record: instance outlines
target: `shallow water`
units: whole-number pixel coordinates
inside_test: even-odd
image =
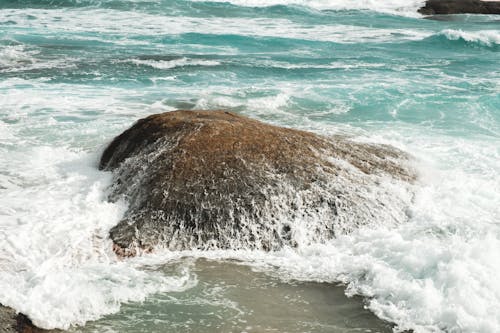
[[[211,276],[210,264],[171,261],[183,257],[238,260],[261,273],[244,270],[241,285],[261,294],[253,279],[276,283],[275,292],[282,295],[298,292],[312,302],[316,288],[333,293],[308,282],[345,283],[347,294],[363,296],[368,309],[379,318],[395,323],[397,328],[426,332],[500,332],[500,270],[497,264],[500,251],[500,59],[500,22],[497,17],[460,15],[450,20],[428,20],[415,13],[423,1],[279,0],[190,1],[186,0],[64,0],[42,1],[1,0],[0,5],[0,302],[29,315],[35,323],[45,328],[88,329],[113,322],[117,325],[155,325],[128,315],[173,298],[183,300],[203,298],[209,280],[234,281],[235,277]],[[164,251],[122,262],[115,257],[107,235],[126,209],[126,202],[108,203],[105,198],[111,175],[95,169],[100,152],[111,139],[142,116],[177,109],[227,109],[275,124],[304,129],[326,135],[347,133],[362,141],[389,143],[413,155],[421,176],[414,202],[409,210],[410,220],[398,226],[386,225],[364,228],[325,244],[305,245],[272,253],[229,251],[173,253]],[[314,311],[325,325],[337,325],[336,309],[322,305]],[[252,323],[251,312],[260,310],[226,290],[227,298],[245,308],[241,317]],[[227,323],[241,315],[223,305],[213,311],[227,311]],[[194,311],[174,302],[167,305],[176,311]],[[205,319],[194,316],[192,330]],[[165,319],[181,324],[180,314]],[[176,269],[151,269],[165,264]],[[393,193],[402,195],[402,189],[394,186]],[[269,327],[286,324],[269,321]]]
[[[363,300],[359,297],[347,298],[344,293],[344,287],[331,284],[294,281],[285,282],[279,279],[236,262],[196,260],[185,258],[153,269],[168,273],[190,265],[192,275],[196,275],[197,285],[185,292],[154,295],[145,302],[127,304],[116,314],[110,315],[89,324],[83,329],[75,329],[70,332],[160,332],[171,331],[194,332],[379,332],[392,332],[392,325],[378,319],[369,311],[363,308]]]

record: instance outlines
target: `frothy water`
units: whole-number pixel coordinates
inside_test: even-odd
[[[313,281],[345,284],[348,295],[364,295],[368,308],[378,317],[395,323],[399,329],[413,329],[417,332],[491,332],[500,331],[500,289],[497,257],[500,250],[500,74],[498,70],[500,28],[495,17],[461,15],[449,21],[423,20],[415,11],[422,1],[277,1],[159,1],[63,0],[49,2],[7,0],[0,3],[0,302],[30,316],[42,328],[74,328],[112,313],[116,318],[107,323],[99,321],[87,325],[110,330],[127,316],[128,302],[155,302],[175,294],[188,300],[202,298],[200,280],[203,276],[189,260],[161,270],[182,258],[234,259],[284,283]],[[269,253],[254,251],[158,252],[128,261],[115,258],[107,232],[122,218],[127,202],[108,203],[106,197],[111,174],[96,171],[98,156],[107,142],[142,116],[180,108],[227,109],[276,124],[314,131],[321,134],[349,134],[362,141],[391,144],[415,156],[421,177],[407,224],[366,227],[323,244],[305,244]],[[404,190],[394,185],[393,194]]]
[[[2,196],[0,214],[2,218],[0,262],[1,271],[2,303],[7,304],[22,312],[29,313],[36,324],[45,327],[57,327],[68,328],[70,323],[80,324],[118,310],[121,302],[142,300],[152,292],[183,290],[195,282],[187,271],[173,276],[166,276],[156,273],[147,273],[117,260],[112,252],[107,232],[118,220],[126,207],[123,203],[111,204],[105,201],[104,190],[109,180],[109,176],[96,171],[93,161],[95,157],[76,153],[63,148],[45,147],[27,148],[23,152],[18,145],[16,153],[11,153],[0,171],[3,176],[2,188],[9,194]]]
[[[424,5],[425,1],[419,0],[387,0],[383,1],[365,0],[283,0],[229,0],[230,3],[240,6],[257,7],[266,7],[283,5],[290,6],[298,6],[309,7],[318,10],[369,10],[411,16],[417,16],[416,11]],[[223,3],[227,1],[219,1]]]

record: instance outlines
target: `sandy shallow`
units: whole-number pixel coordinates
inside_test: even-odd
[[[184,259],[176,263],[156,268],[169,274],[188,265],[199,282],[195,287],[183,292],[153,295],[143,303],[132,303],[123,305],[120,312],[90,323],[82,328],[74,328],[72,332],[245,332],[391,332],[392,325],[379,319],[364,308],[363,300],[358,297],[349,298],[345,296],[343,287],[325,283],[306,283],[291,281],[283,281],[266,273],[254,271],[249,267],[238,263],[189,259]]]

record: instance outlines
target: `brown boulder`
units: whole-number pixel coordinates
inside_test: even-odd
[[[286,245],[295,246],[311,242],[328,240],[338,234],[349,232],[361,225],[372,223],[398,223],[406,219],[406,209],[410,196],[390,192],[395,183],[407,185],[417,177],[407,166],[408,157],[399,150],[387,146],[357,143],[340,136],[329,138],[302,131],[274,126],[228,112],[218,111],[174,111],[150,116],[139,121],[112,141],[102,155],[100,169],[114,171],[114,182],[111,188],[110,200],[127,199],[129,206],[124,218],[110,233],[117,252],[122,255],[133,255],[138,250],[150,250],[157,246],[173,249],[244,248],[271,250]]]

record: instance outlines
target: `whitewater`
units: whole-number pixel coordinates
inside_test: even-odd
[[[448,20],[429,20],[416,13],[424,1],[404,0],[231,0],[227,1],[151,0],[64,0],[42,1],[1,0],[0,5],[0,303],[28,315],[39,327],[65,329],[74,332],[138,332],[145,327],[129,323],[154,319],[134,316],[132,310],[160,303],[181,314],[189,305],[212,310],[222,322],[229,316],[228,326],[211,331],[230,331],[232,326],[251,332],[253,328],[244,322],[245,305],[228,296],[229,285],[210,275],[210,262],[241,273],[249,281],[257,280],[287,290],[297,284],[316,283],[340,284],[349,297],[361,296],[366,308],[375,316],[391,324],[389,331],[442,332],[500,332],[500,127],[500,24],[496,16],[457,15]],[[162,250],[127,260],[116,258],[108,234],[127,210],[127,201],[107,202],[107,196],[112,174],[96,169],[100,155],[110,140],[143,116],[178,109],[225,109],[281,126],[293,127],[325,135],[345,134],[359,141],[393,145],[411,155],[419,175],[406,223],[368,226],[323,244],[301,244],[275,252],[214,250],[177,252]],[[203,331],[207,318],[199,316],[188,326],[174,326],[172,317],[161,318],[176,331]],[[287,331],[332,331],[326,325]],[[406,195],[402,186],[390,189],[398,196]]]

